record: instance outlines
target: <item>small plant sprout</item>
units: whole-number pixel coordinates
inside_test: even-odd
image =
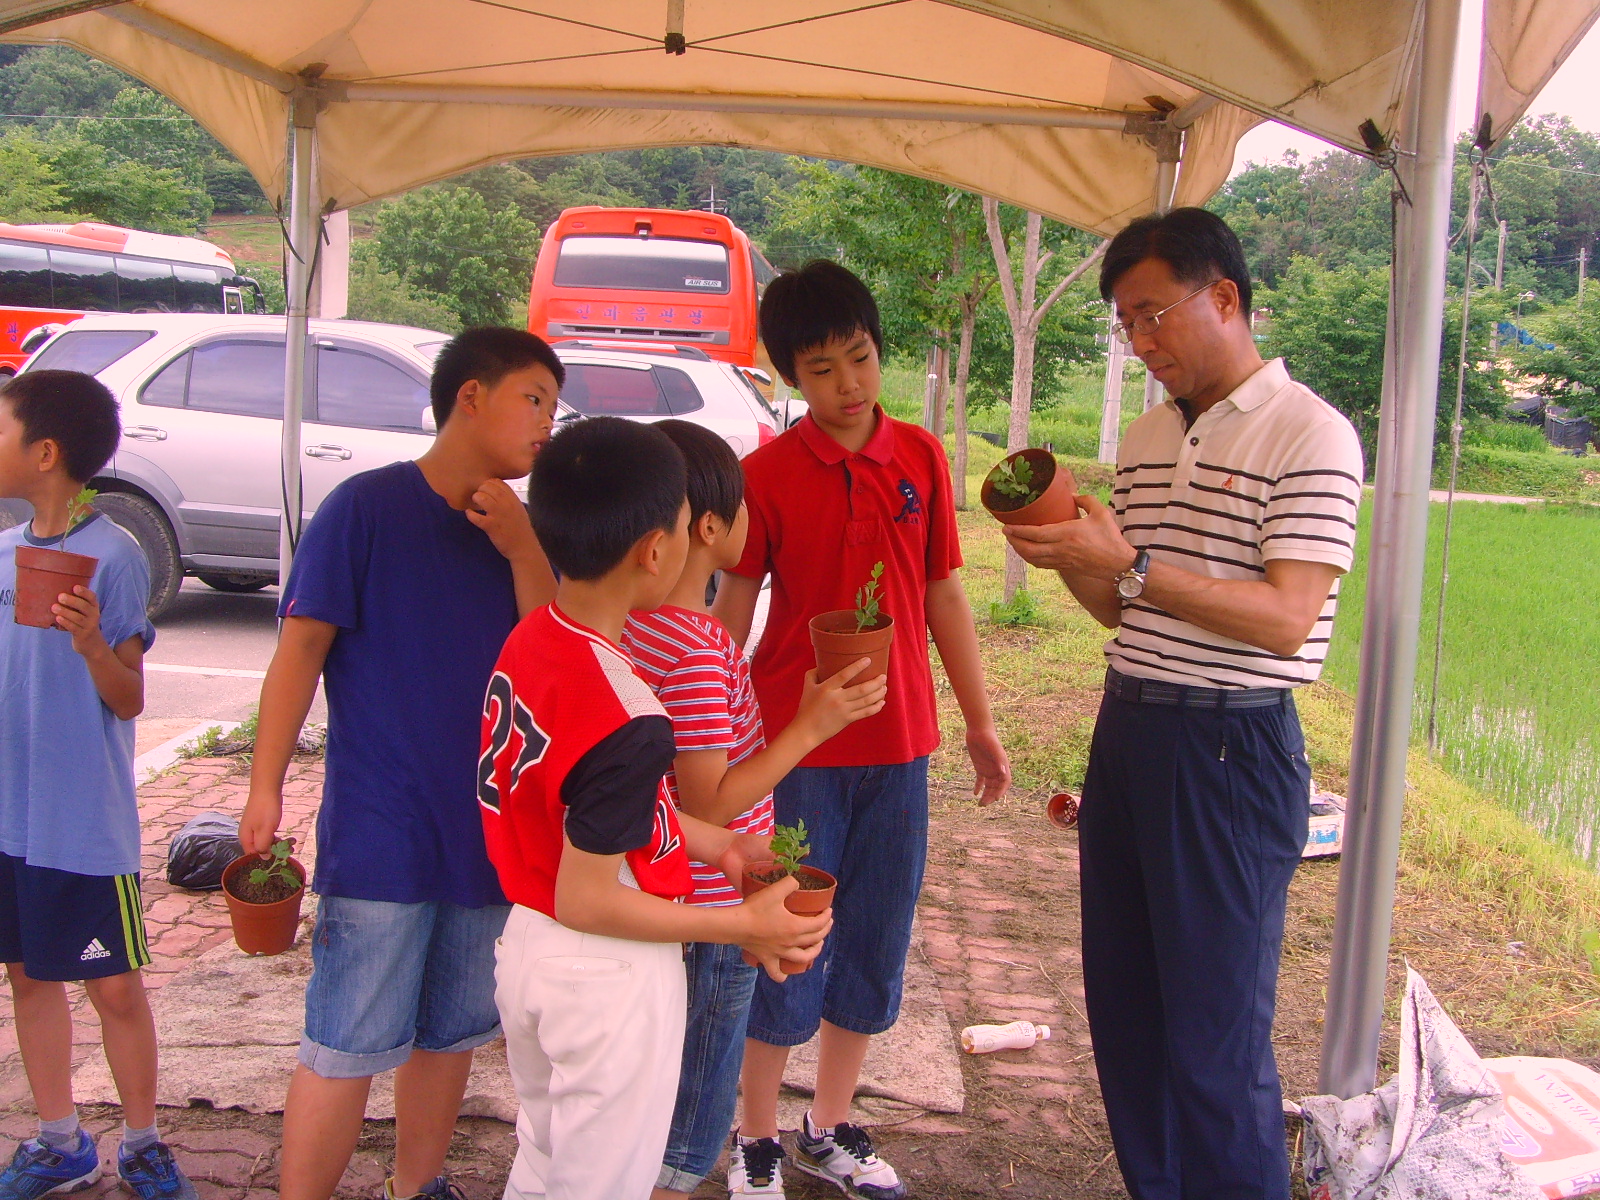
[[[857,590],[856,597],[855,617],[857,624],[856,632],[861,633],[877,624],[880,614],[880,582],[884,569],[884,562],[878,561],[871,572],[869,581]]]
[[[270,850],[268,860],[263,865],[252,868],[249,873],[249,880],[253,885],[260,886],[268,884],[271,880],[278,880],[296,889],[302,886],[304,882],[290,864],[289,860],[295,843],[293,838],[275,840]]]
[[[86,521],[92,513],[92,505],[98,494],[96,489],[86,487],[69,500],[67,511],[67,523],[59,544],[64,544],[66,538],[74,528]]]
[[[808,834],[803,819],[796,821],[795,826],[775,825],[770,847],[774,860],[789,874],[793,874],[801,861],[809,854]]]
[[[994,470],[992,477],[994,491],[1018,501],[1028,501],[1033,495],[1033,473],[1029,462],[1023,457],[1005,460]]]

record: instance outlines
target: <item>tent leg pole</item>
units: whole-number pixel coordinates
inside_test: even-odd
[[[1116,464],[1120,435],[1122,386],[1126,351],[1122,342],[1111,329],[1116,320],[1113,305],[1108,316],[1108,335],[1106,366],[1103,390],[1103,408],[1097,461],[1106,464]]]
[[[286,260],[286,345],[280,476],[282,508],[279,533],[279,580],[286,585],[300,531],[302,515],[301,424],[304,405],[309,334],[308,312],[318,233],[314,172],[316,107],[313,97],[297,94],[292,105],[288,235],[290,243]]]
[[[1461,0],[1425,0],[1412,132],[1416,150],[1414,166],[1405,173],[1413,203],[1401,222],[1393,271],[1390,334],[1387,350],[1350,786],[1319,1079],[1320,1092],[1346,1098],[1371,1090],[1375,1084],[1405,789],[1420,624],[1431,460],[1440,361],[1453,149],[1450,100]]]
[[[1165,214],[1171,210],[1176,188],[1182,144],[1181,133],[1177,140],[1168,140],[1158,152],[1156,183],[1156,213]],[[1144,386],[1143,410],[1148,411],[1165,400],[1165,389],[1154,376],[1147,371]]]

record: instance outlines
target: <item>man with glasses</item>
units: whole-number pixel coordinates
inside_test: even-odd
[[[1282,360],[1262,362],[1249,327],[1251,284],[1238,239],[1219,218],[1196,207],[1138,219],[1114,238],[1102,264],[1101,291],[1117,308],[1115,330],[1172,397],[1135,420],[1122,442],[1111,506],[1080,496],[1083,519],[1039,528],[1006,527],[1009,543],[1032,565],[1057,570],[1076,600],[1115,635],[1105,648],[1109,667],[1084,785],[1080,851],[1084,978],[1096,1062],[1119,1164],[1134,1200],[1287,1200],[1290,1187],[1280,1092],[1271,1036],[1287,888],[1307,837],[1309,772],[1292,690],[1316,680],[1328,647],[1340,576],[1351,566],[1363,467],[1359,439],[1347,419],[1290,377]]]

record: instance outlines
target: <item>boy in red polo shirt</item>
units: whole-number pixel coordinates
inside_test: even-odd
[[[506,1200],[617,1200],[647,1196],[661,1166],[677,1090],[686,1008],[683,942],[740,944],[780,980],[779,957],[810,961],[830,922],[790,915],[782,904],[794,885],[786,879],[745,903],[722,908],[676,903],[691,891],[690,860],[713,864],[737,879],[744,863],[766,857],[767,840],[676,815],[662,780],[676,754],[671,720],[619,646],[628,613],[659,607],[680,577],[688,545],[685,464],[676,446],[656,429],[614,418],[594,418],[556,436],[535,462],[529,504],[536,533],[560,579],[554,601],[523,618],[505,644],[485,695],[478,793],[488,852],[513,907],[497,949],[496,995],[519,1104],[519,1151],[506,1186]]]
[[[990,713],[971,611],[957,573],[961,560],[948,464],[941,443],[919,427],[892,419],[878,407],[882,337],[877,307],[863,282],[837,264],[818,260],[771,283],[760,305],[760,330],[769,355],[787,384],[800,390],[811,410],[796,427],[744,459],[749,526],[744,556],[725,580],[714,612],[741,643],[747,638],[762,578],[773,578],[770,615],[752,665],[763,720],[781,728],[796,714],[806,671],[815,665],[807,624],[815,614],[853,607],[855,591],[882,561],[882,609],[897,625],[886,707],[813,751],[774,791],[777,821],[789,825],[802,818],[812,838],[809,862],[839,877],[832,932],[813,969],[776,988],[759,979],[751,1011],[743,1072],[743,1116],[729,1177],[732,1196],[782,1197],[776,1102],[789,1050],[821,1031],[816,1093],[797,1138],[797,1166],[860,1198],[896,1200],[907,1192],[891,1166],[876,1156],[869,1135],[846,1119],[870,1036],[890,1028],[898,1016],[903,970],[927,847],[927,758],[940,740],[926,637],[931,633],[963,717],[981,805],[1002,797],[1011,774]]]

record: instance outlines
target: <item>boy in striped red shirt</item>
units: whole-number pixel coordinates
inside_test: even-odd
[[[794,720],[768,745],[745,658],[725,628],[709,612],[705,598],[712,573],[735,566],[743,552],[748,519],[743,504],[743,474],[735,454],[717,434],[688,422],[669,420],[654,424],[682,450],[687,465],[690,547],[680,582],[659,609],[630,615],[623,637],[624,648],[671,718],[677,754],[665,782],[674,805],[697,818],[738,832],[770,837],[774,824],[771,790],[805,755],[852,722],[879,712],[888,686],[884,676],[856,686],[847,685],[865,659],[823,682],[810,675]],[[733,1122],[748,1011],[758,971],[742,962],[738,945],[690,943],[686,948],[689,1006],[680,1079],[671,1132],[652,1200],[676,1200],[692,1193],[716,1162]],[[738,904],[739,892],[717,866],[691,862],[694,890],[686,902],[707,905]]]

